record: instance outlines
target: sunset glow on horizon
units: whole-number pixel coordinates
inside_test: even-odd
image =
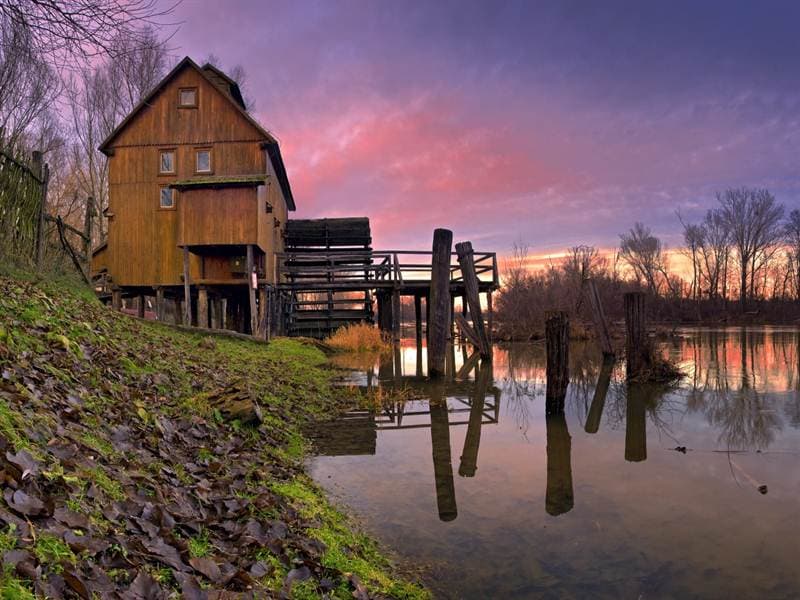
[[[355,2],[280,4],[243,0],[216,5],[188,0],[176,9],[182,24],[170,44],[176,59],[188,54],[200,62],[213,53],[225,69],[240,64],[246,72],[245,95],[255,100],[253,113],[281,142],[300,217],[369,216],[376,248],[428,248],[434,227],[452,228],[457,239],[471,239],[476,248],[508,256],[515,241],[529,245],[533,257],[556,256],[570,246],[587,243],[610,251],[635,221],[642,221],[672,249],[682,244],[677,211],[689,219],[699,219],[714,202],[714,193],[733,186],[768,187],[788,209],[800,207],[800,188],[796,175],[800,143],[800,85],[795,75],[800,43],[794,31],[800,5],[785,3],[780,12],[721,2],[645,5],[637,3],[381,3]]]

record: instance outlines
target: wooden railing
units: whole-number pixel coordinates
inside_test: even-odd
[[[351,250],[320,253],[288,252],[277,255],[277,270],[278,282],[300,287],[304,285],[324,285],[328,287],[342,287],[362,283],[370,283],[377,287],[421,285],[431,280],[431,252],[407,250]],[[499,276],[496,254],[492,252],[474,252],[474,260],[476,273],[481,284],[488,284],[499,287]],[[453,252],[450,270],[450,283],[457,284],[463,281],[456,257]]]

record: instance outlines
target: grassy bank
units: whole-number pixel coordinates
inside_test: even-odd
[[[368,538],[355,532],[350,521],[330,505],[303,471],[302,460],[307,444],[300,431],[306,422],[335,414],[348,391],[332,386],[333,375],[321,350],[292,340],[278,340],[268,345],[221,337],[207,337],[116,314],[100,305],[87,290],[67,283],[0,277],[0,465],[4,502],[0,504],[1,598],[103,596],[127,591],[134,597],[219,597],[214,591],[224,590],[259,597],[429,597],[423,589],[393,575],[391,566]],[[253,399],[260,409],[260,424],[250,420]]]

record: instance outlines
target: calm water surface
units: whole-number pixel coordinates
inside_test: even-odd
[[[412,342],[381,362],[362,364],[354,379],[354,384],[399,390],[418,399],[371,412],[357,412],[315,431],[319,456],[311,460],[311,473],[320,484],[363,519],[367,530],[412,563],[426,567],[426,583],[442,598],[800,598],[800,331],[774,328],[679,331],[676,337],[658,347],[687,373],[687,379],[671,390],[625,386],[622,365],[606,368],[593,348],[572,344],[571,379],[564,417],[545,417],[544,347],[530,344],[495,349],[492,365],[464,365],[466,357],[456,348],[454,380],[434,387],[424,382],[421,355]]]

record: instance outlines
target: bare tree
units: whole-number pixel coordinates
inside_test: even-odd
[[[717,193],[717,199],[720,204],[720,215],[729,231],[733,245],[736,248],[740,279],[740,304],[743,311],[747,309],[747,300],[755,297],[756,287],[756,275],[768,262],[776,251],[782,234],[781,223],[785,208],[776,202],[775,197],[766,189],[739,188],[726,190],[723,194]]]
[[[701,249],[705,242],[705,231],[702,225],[698,225],[685,222],[678,212],[678,217],[684,229],[683,235],[685,246],[683,251],[691,261],[692,269],[692,279],[690,285],[690,295],[692,299],[696,300],[700,297],[699,280]]]
[[[0,0],[0,17],[3,21],[23,28],[30,32],[29,44],[36,55],[45,58],[53,67],[75,67],[94,57],[105,55],[115,57],[146,40],[143,27],[148,25],[157,26],[167,25],[165,18],[172,13],[178,2],[162,4],[154,0]],[[122,47],[115,44],[118,39],[133,40],[132,46]]]
[[[789,214],[786,222],[784,226],[784,236],[785,242],[788,247],[787,252],[787,270],[790,274],[796,299],[800,299],[800,210],[794,209]]]
[[[53,119],[46,118],[52,105],[59,93],[60,85],[57,75],[49,65],[35,52],[31,32],[25,25],[0,18],[0,143],[7,149],[14,151],[25,145],[25,138],[36,134],[36,126],[53,125]]]
[[[727,300],[727,270],[730,253],[730,235],[726,223],[719,210],[709,210],[700,226],[702,230],[702,235],[700,249],[699,274],[701,279],[707,287],[707,294],[710,299],[722,298]]]
[[[666,265],[662,243],[659,238],[653,235],[650,229],[638,221],[628,232],[620,235],[620,255],[633,271],[637,279],[645,284],[651,293],[659,293],[659,280],[662,275],[666,276]]]

